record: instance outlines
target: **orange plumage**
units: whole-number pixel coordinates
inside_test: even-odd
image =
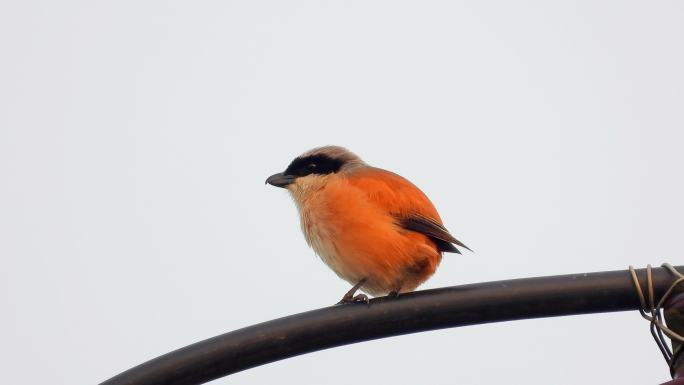
[[[442,251],[459,252],[451,243],[466,247],[446,231],[435,208],[425,194],[408,180],[391,172],[369,166],[354,154],[340,147],[325,147],[312,150],[295,159],[285,172],[273,176],[266,182],[289,189],[300,212],[302,229],[307,241],[328,266],[340,277],[357,286],[342,300],[349,303],[354,289],[359,287],[368,294],[379,295],[412,291],[434,273],[441,260]]]

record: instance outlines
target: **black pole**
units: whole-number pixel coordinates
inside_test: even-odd
[[[196,343],[156,358],[124,372],[102,383],[102,385],[151,385],[155,384],[178,385],[199,384],[250,368],[286,358],[333,347],[374,339],[444,328],[522,319],[631,310],[637,310],[640,305],[629,271],[615,271],[520,279],[475,284],[421,291],[403,295],[395,299],[380,298],[371,300],[370,305],[356,304],[329,307],[289,316],[244,328]],[[653,276],[656,302],[675,278],[664,268],[653,268]],[[645,268],[637,271],[642,287],[646,287]],[[677,266],[677,270],[684,271],[684,266]]]

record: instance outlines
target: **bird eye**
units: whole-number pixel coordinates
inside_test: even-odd
[[[310,163],[308,166],[308,168],[312,170],[315,169],[316,169],[317,166],[316,163]]]

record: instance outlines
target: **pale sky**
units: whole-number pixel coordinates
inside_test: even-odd
[[[0,371],[6,384],[94,384],[147,360],[205,338],[271,319],[333,304],[349,288],[309,250],[300,232],[295,206],[284,190],[263,185],[266,177],[285,168],[291,158],[312,147],[329,144],[345,145],[370,163],[408,177],[430,196],[452,234],[475,250],[475,254],[446,255],[437,273],[422,289],[512,278],[644,267],[648,263],[683,264],[684,200],[684,3],[680,1],[478,2],[428,1],[25,1],[0,3],[0,263]],[[214,382],[218,384],[501,384],[655,384],[669,380],[668,370],[639,313],[630,312],[492,324],[415,334],[332,349],[262,366]]]

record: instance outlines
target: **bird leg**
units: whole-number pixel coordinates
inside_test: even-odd
[[[351,288],[343,297],[337,304],[342,304],[362,302],[369,304],[369,300],[367,296],[363,294],[354,295],[355,293],[368,279],[364,278]]]

